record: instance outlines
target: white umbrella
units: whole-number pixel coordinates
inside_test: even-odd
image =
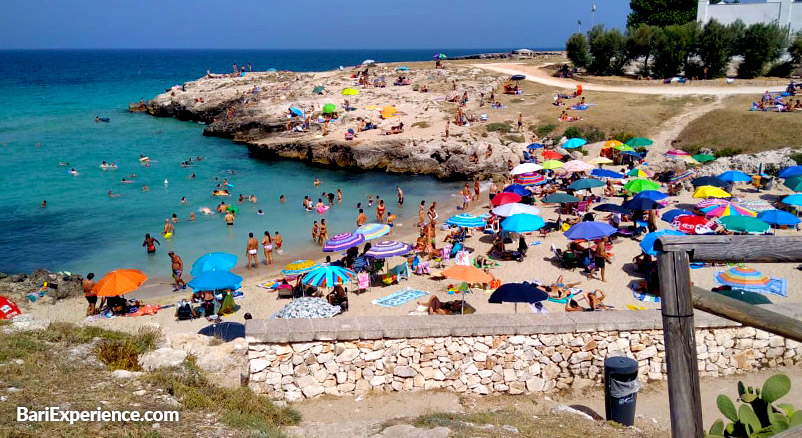
[[[542,166],[536,163],[524,163],[516,166],[511,170],[511,175],[516,175],[536,172],[543,169]]]
[[[375,64],[376,62],[375,60],[371,59],[366,59],[360,64],[364,65]]]
[[[509,217],[516,214],[526,214],[537,215],[541,212],[539,209],[533,206],[519,203],[509,203],[494,208],[492,211],[495,215],[506,217]]]
[[[567,172],[584,172],[593,170],[594,166],[579,160],[572,160],[565,163],[561,168]]]

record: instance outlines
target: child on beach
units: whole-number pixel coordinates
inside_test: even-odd
[[[275,240],[274,238],[276,252],[280,255],[284,254],[283,253],[283,248],[282,250],[283,242],[283,238],[280,234],[279,231],[275,231]]]
[[[370,194],[368,196],[368,206],[369,208],[372,207],[373,203],[373,196],[374,195]]]

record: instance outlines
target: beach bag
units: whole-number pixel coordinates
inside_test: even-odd
[[[192,319],[192,311],[190,303],[185,303],[178,308],[177,313],[178,320],[188,320]]]
[[[566,232],[567,230],[571,228],[571,225],[567,223],[563,223],[561,229],[562,232]]]
[[[501,285],[501,280],[499,279],[492,279],[490,283],[490,288],[492,289],[496,289],[500,287]]]

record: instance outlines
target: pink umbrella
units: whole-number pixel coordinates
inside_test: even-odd
[[[562,167],[563,170],[567,172],[585,172],[593,170],[595,167],[592,165],[579,160],[572,160],[565,163]]]
[[[666,155],[673,156],[690,156],[691,154],[685,151],[677,149],[674,149],[667,152],[666,151]]]

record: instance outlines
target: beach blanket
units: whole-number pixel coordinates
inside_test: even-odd
[[[640,292],[636,290],[636,286],[633,285],[629,287],[632,291],[634,298],[640,301],[647,302],[660,303],[660,297],[653,295]]]
[[[259,283],[255,286],[265,289],[269,290],[273,290],[277,289],[279,283],[275,281],[267,281],[265,282]]]
[[[414,300],[429,294],[428,292],[410,288],[405,288],[384,297],[371,301],[374,304],[386,307],[398,307],[409,301]]]
[[[581,296],[582,292],[582,289],[576,288],[573,288],[569,289],[569,293],[570,292],[568,296],[564,298],[556,299],[558,298],[548,298],[548,301],[561,304],[566,304],[570,301],[568,300],[574,299],[575,296]]]
[[[787,279],[782,278],[778,278],[772,277],[768,285],[763,287],[751,287],[733,286],[733,289],[738,289],[743,290],[749,292],[754,292],[764,294],[772,294],[784,297],[787,297],[787,289],[788,283]],[[717,283],[722,284],[718,280]]]

